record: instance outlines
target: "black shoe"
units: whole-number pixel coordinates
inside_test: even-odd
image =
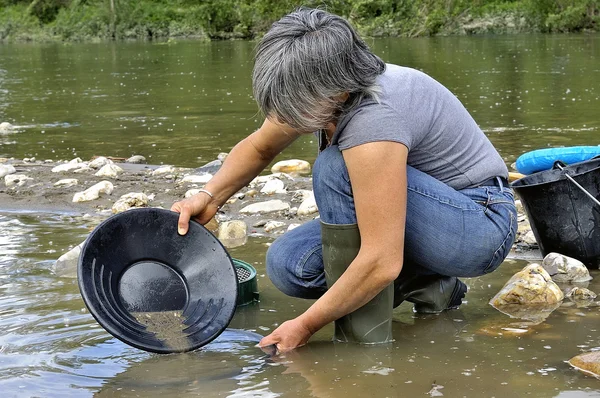
[[[439,275],[412,275],[403,277],[401,274],[394,283],[394,308],[398,306],[404,301],[408,301],[414,303],[414,311],[418,313],[425,313],[436,314],[448,309],[453,309],[457,308],[461,305],[467,291],[467,287],[459,278]]]

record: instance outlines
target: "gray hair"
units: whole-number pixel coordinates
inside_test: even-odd
[[[340,115],[356,106],[367,96],[376,99],[379,88],[376,84],[376,77],[385,71],[385,64],[379,57],[372,53],[366,44],[347,21],[340,17],[319,9],[298,9],[275,22],[257,46],[253,76],[253,94],[262,112],[268,117],[305,131],[316,131],[337,120]],[[344,103],[339,97],[346,93],[350,95]]]

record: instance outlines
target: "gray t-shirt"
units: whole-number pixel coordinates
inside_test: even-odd
[[[427,75],[414,69],[388,64],[385,72],[379,76],[377,82],[382,91],[379,97],[379,102],[369,98],[364,100],[356,107],[341,117],[331,143],[343,150],[366,143],[380,141],[390,141],[402,143],[408,148],[408,164],[456,189],[461,189],[474,186],[495,176],[508,177],[508,171],[504,162],[494,147],[459,100],[441,84]]]

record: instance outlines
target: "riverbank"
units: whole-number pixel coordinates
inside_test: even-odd
[[[193,38],[206,40],[225,39],[253,39],[262,35],[272,23],[295,8],[299,4],[293,1],[247,0],[211,0],[198,3],[179,1],[122,0],[102,1],[72,1],[52,0],[14,1],[0,0],[0,41],[84,41],[99,40]],[[543,0],[488,0],[476,2],[417,1],[400,4],[393,2],[352,0],[345,2],[332,2],[326,7],[329,11],[345,17],[366,37],[410,37],[444,35],[501,34],[532,32],[567,32],[598,31],[600,13],[596,0],[555,1]],[[302,4],[311,7],[323,6],[322,2],[308,0]]]

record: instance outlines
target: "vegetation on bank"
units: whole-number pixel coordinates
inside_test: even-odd
[[[289,0],[0,0],[0,40],[72,40],[186,37],[198,37],[206,39],[251,38],[259,36],[269,28],[270,24],[299,5],[323,8],[347,18],[367,37],[396,36],[408,37],[453,34],[540,32],[571,32],[598,29],[600,18],[600,0],[318,0],[293,1]]]

